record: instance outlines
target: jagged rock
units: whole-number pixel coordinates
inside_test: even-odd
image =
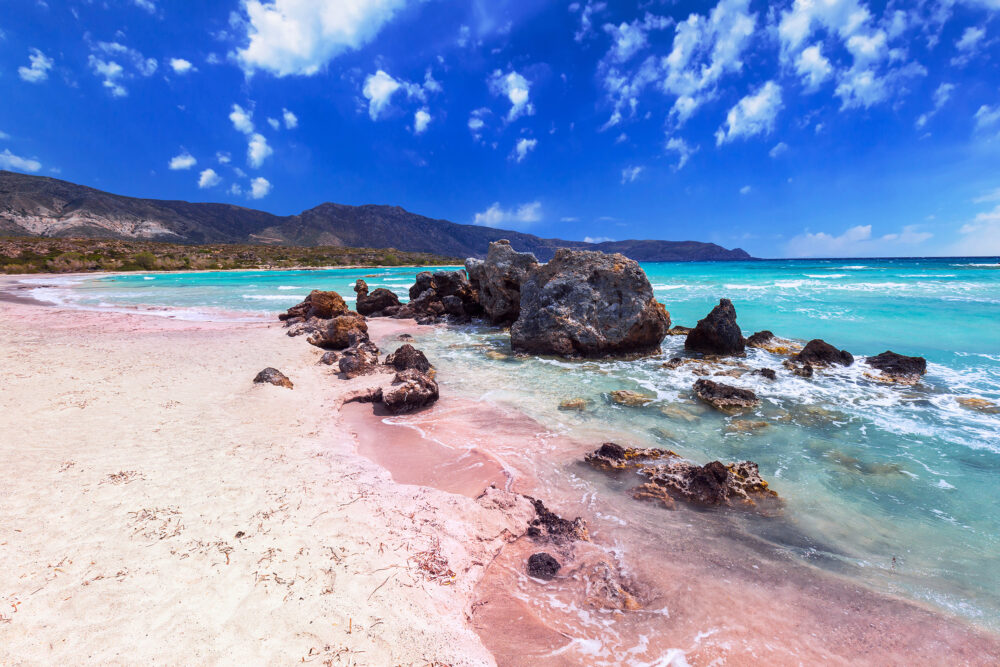
[[[655,448],[627,448],[612,442],[602,444],[600,448],[594,452],[586,455],[585,461],[593,467],[607,471],[632,469],[640,467],[654,460],[678,456],[673,451]]]
[[[410,303],[401,306],[394,312],[393,317],[400,318],[412,317],[420,324],[431,324],[441,320],[446,316],[453,321],[466,321],[482,312],[477,293],[472,287],[463,271],[441,271],[432,273],[426,271],[417,274],[415,284],[409,289]]]
[[[586,587],[585,600],[588,605],[598,609],[620,611],[633,611],[641,608],[641,604],[634,593],[630,590],[634,587],[622,574],[615,564],[602,559],[586,567],[581,573]]]
[[[773,369],[767,368],[760,368],[753,371],[753,375],[759,375],[769,380],[776,380],[776,373]]]
[[[479,302],[491,323],[502,325],[510,324],[517,320],[520,312],[521,285],[538,265],[538,261],[533,254],[516,252],[511,246],[509,240],[499,240],[490,244],[488,253],[485,261],[470,259],[466,261],[466,268],[470,281],[478,292]]]
[[[307,319],[296,317],[285,320],[285,324],[287,328],[286,335],[290,337],[311,334],[322,328],[324,328],[328,325],[328,321],[320,318],[314,317]]]
[[[699,466],[685,461],[675,461],[657,467],[651,478],[652,482],[665,488],[669,493],[682,500],[705,506],[736,505],[755,506],[759,501],[777,498],[777,494],[768,488],[768,484],[760,477],[757,464],[749,461],[744,461],[726,465],[718,461],[713,461],[703,466]]]
[[[361,340],[368,340],[368,328],[363,316],[354,312],[349,312],[332,319],[325,328],[318,329],[308,337],[307,341],[311,344],[324,349],[344,349]]]
[[[292,307],[285,313],[279,315],[279,319],[283,321],[296,318],[310,319],[314,317],[324,319],[329,319],[348,312],[348,308],[342,297],[336,291],[327,291],[313,290],[302,302]]]
[[[666,487],[650,482],[644,482],[630,491],[630,495],[635,499],[658,504],[665,509],[673,510],[676,506],[674,499],[670,494]]]
[[[682,335],[687,336],[692,330],[692,328],[678,325],[672,327],[668,330],[667,334],[673,336],[680,336]]]
[[[765,349],[775,338],[774,334],[768,330],[764,330],[755,333],[748,337],[745,342],[748,347],[761,348]]]
[[[688,335],[685,341],[685,349],[706,354],[721,355],[730,355],[745,352],[745,345],[742,333],[736,321],[736,311],[729,299],[721,299],[718,305],[703,319],[698,322],[696,326]]]
[[[387,356],[385,360],[385,364],[394,368],[398,371],[404,371],[410,369],[414,369],[421,372],[426,372],[430,370],[431,365],[422,351],[418,350],[409,344],[404,344],[398,348],[395,352]]]
[[[385,406],[392,414],[399,414],[410,412],[429,405],[439,399],[439,390],[437,382],[427,374],[414,369],[409,369],[396,374],[391,387],[384,389],[382,393],[382,399]]]
[[[811,378],[814,373],[814,369],[812,365],[808,363],[804,363],[800,365],[797,364],[791,360],[787,359],[783,361],[783,366],[795,375],[806,378]]]
[[[529,557],[527,563],[527,571],[528,575],[539,579],[550,580],[556,575],[561,567],[560,563],[550,554],[543,552],[538,552]]]
[[[293,389],[293,384],[288,377],[273,367],[267,367],[257,374],[253,381],[256,384],[268,383],[277,386],[284,387],[289,389]]]
[[[356,304],[357,312],[366,316],[380,316],[393,313],[386,313],[385,310],[401,307],[400,302],[396,294],[385,288],[377,288],[370,293],[366,282],[362,279],[357,279],[354,289],[357,296]]]
[[[820,339],[815,339],[808,342],[801,352],[796,355],[795,359],[801,363],[807,363],[813,366],[826,366],[836,364],[846,366],[852,365],[854,361],[853,355],[846,351],[840,350]]]
[[[340,371],[348,378],[352,378],[372,373],[378,368],[378,348],[369,340],[357,341],[352,347],[345,350],[338,363]]]
[[[539,540],[546,539],[558,543],[564,543],[576,540],[589,541],[589,534],[585,522],[582,518],[577,517],[571,521],[563,518],[546,508],[542,501],[525,495],[535,508],[536,516],[530,523],[526,533],[530,537]]]
[[[913,383],[919,380],[920,376],[925,375],[927,365],[925,357],[917,357],[905,356],[890,351],[886,351],[878,355],[864,359],[866,364],[881,371],[883,375],[891,380],[907,383]]]
[[[753,407],[760,404],[760,400],[752,390],[739,388],[705,379],[698,379],[693,386],[694,393],[698,398],[719,410],[725,411]]]
[[[427,290],[431,289],[431,284],[432,274],[428,271],[424,271],[418,273],[415,277],[415,284],[409,288],[408,294],[411,301],[416,299]]]
[[[655,400],[655,396],[651,396],[628,390],[618,390],[610,393],[609,395],[614,402],[623,405],[631,407],[641,407]]]
[[[325,351],[318,362],[325,365],[332,365],[336,364],[339,360],[340,356],[340,352],[333,350]]]
[[[586,399],[580,398],[575,398],[573,399],[567,399],[561,402],[558,406],[560,410],[574,410],[581,411],[586,409],[588,402]]]
[[[685,364],[686,362],[685,360],[679,357],[675,357],[662,364],[662,367],[671,370],[675,370]]]

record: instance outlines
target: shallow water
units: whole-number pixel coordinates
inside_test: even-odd
[[[764,399],[761,407],[735,418],[715,412],[691,399],[694,364],[672,371],[661,368],[667,357],[682,356],[683,337],[667,337],[662,357],[629,362],[568,361],[510,356],[507,334],[484,327],[425,328],[417,343],[438,368],[443,393],[523,411],[553,434],[581,444],[581,451],[538,466],[539,482],[575,494],[610,541],[627,552],[630,540],[643,542],[642,553],[654,552],[666,526],[674,534],[695,521],[701,541],[708,525],[735,544],[746,538],[775,551],[768,558],[787,558],[959,616],[994,632],[1000,631],[1000,498],[995,485],[1000,468],[1000,415],[972,411],[958,404],[958,397],[976,397],[1000,404],[1000,263],[990,259],[850,260],[643,265],[658,296],[677,324],[692,325],[722,297],[733,299],[744,334],[765,328],[800,341],[820,337],[855,354],[859,361],[851,368],[819,373],[808,381],[783,371],[780,356],[751,349],[744,361],[750,368],[769,367],[779,371],[775,383],[749,374],[721,381],[754,390]],[[371,288],[388,287],[404,298],[415,272],[414,268],[139,275],[61,281],[39,279],[34,296],[89,308],[136,309],[182,318],[262,317],[296,303],[311,289],[334,289],[351,298],[353,281],[363,275]],[[749,459],[759,463],[762,475],[787,502],[780,522],[738,513],[707,521],[638,504],[617,493],[621,484],[574,463],[603,440],[668,447],[696,461]],[[863,357],[887,350],[927,357],[930,371],[915,387],[886,386],[867,377]],[[627,408],[607,400],[615,389],[634,389],[655,397],[645,408]],[[558,410],[562,399],[584,397],[589,406],[581,413]],[[736,419],[767,422],[766,427],[748,433],[737,430]]]

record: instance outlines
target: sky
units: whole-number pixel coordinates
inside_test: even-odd
[[[853,0],[572,2],[527,0],[4,0],[0,23],[0,168],[59,178],[120,194],[150,198],[229,202],[286,216],[325,202],[398,205],[425,216],[577,240],[661,239],[710,241],[760,257],[1000,255],[1000,0],[876,1]]]

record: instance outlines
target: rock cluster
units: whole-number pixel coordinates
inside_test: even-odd
[[[402,371],[413,369],[423,372],[429,371],[431,366],[423,352],[415,348],[409,344],[404,344],[398,348],[395,352],[387,356],[385,360],[385,365],[394,367],[396,371]]]
[[[355,284],[354,290],[357,296],[356,303],[357,312],[365,316],[377,317],[382,316],[391,316],[398,312],[401,304],[396,294],[385,288],[378,288],[369,293],[368,284],[362,279],[358,279]]]
[[[440,271],[433,273],[425,271],[417,274],[415,284],[409,288],[410,301],[394,312],[393,317],[400,318],[414,318],[420,324],[430,324],[441,321],[466,322],[482,313],[477,294],[463,271]]]
[[[293,384],[290,379],[278,370],[272,367],[267,367],[258,373],[252,381],[256,384],[268,383],[277,386],[284,387],[289,389],[293,389]]]
[[[735,308],[729,299],[721,299],[718,305],[688,333],[685,343],[685,349],[694,352],[715,355],[731,355],[745,352],[745,343],[740,329],[737,324]]]
[[[488,253],[485,261],[473,258],[467,259],[465,265],[471,285],[478,293],[478,298],[487,318],[494,325],[509,325],[516,321],[520,315],[521,286],[539,263],[533,254],[516,252],[507,240],[499,240],[490,244]]]
[[[721,411],[730,411],[753,407],[760,405],[760,400],[753,391],[732,386],[705,379],[699,379],[694,383],[693,390],[695,395],[704,402]]]
[[[514,351],[572,357],[595,357],[658,352],[670,325],[669,315],[653,296],[652,287],[638,263],[619,254],[559,249],[551,261],[532,270],[520,287],[520,314],[511,329],[511,343]]]

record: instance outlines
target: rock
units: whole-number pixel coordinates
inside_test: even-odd
[[[268,383],[273,385],[293,389],[293,384],[289,378],[275,368],[269,367],[259,372],[256,376],[253,381],[256,384]]]
[[[551,261],[532,270],[521,286],[520,315],[510,331],[513,351],[564,356],[594,357],[656,353],[670,326],[669,315],[653,296],[652,287],[638,263],[619,254],[559,249]]]
[[[807,363],[813,366],[826,366],[836,364],[845,366],[849,366],[853,364],[854,360],[853,356],[847,351],[840,350],[820,339],[815,339],[808,342],[804,348],[794,358],[801,363]]]
[[[557,574],[561,566],[557,560],[549,554],[544,552],[538,552],[529,557],[527,563],[527,571],[528,575],[539,579],[550,580]]]
[[[773,369],[767,368],[760,368],[753,371],[753,375],[759,375],[769,380],[776,380],[776,373]]]
[[[296,317],[285,321],[287,329],[286,335],[290,337],[294,337],[302,335],[311,334],[327,326],[328,321],[315,317],[307,319]]]
[[[685,349],[705,354],[722,355],[730,355],[745,352],[745,345],[741,330],[736,322],[736,311],[729,299],[721,299],[718,305],[703,319],[698,322],[696,326],[688,335],[685,341]]]
[[[755,333],[748,337],[745,342],[747,346],[757,348],[766,348],[775,338],[774,334],[768,330],[763,330]]]
[[[631,407],[639,407],[644,406],[656,399],[652,396],[629,390],[618,390],[610,393],[609,396],[615,403]]]
[[[409,344],[404,344],[398,348],[395,352],[387,356],[385,360],[385,364],[394,368],[398,371],[404,371],[410,369],[414,369],[421,372],[426,372],[430,370],[431,365],[422,351],[418,350]]]
[[[408,294],[411,301],[415,300],[420,297],[420,295],[431,288],[432,274],[428,271],[424,271],[418,273],[415,277],[415,284],[409,288]]]
[[[685,364],[686,360],[679,357],[675,357],[662,364],[662,367],[671,370],[675,370]]]
[[[760,400],[752,390],[738,388],[704,379],[698,379],[693,386],[694,393],[698,398],[719,410],[724,411],[753,407],[760,405]]]
[[[962,406],[968,409],[978,411],[987,414],[1000,414],[1000,406],[985,399],[974,397],[960,397],[955,400]]]
[[[396,374],[391,387],[384,389],[382,393],[382,400],[388,411],[394,414],[401,414],[413,411],[434,403],[439,397],[439,390],[437,382],[427,374],[414,369],[409,369]]]
[[[581,398],[576,398],[572,399],[568,399],[563,401],[559,404],[558,408],[565,411],[572,410],[581,411],[586,409],[588,404],[588,400]]]
[[[386,288],[378,288],[369,293],[367,284],[361,279],[357,279],[354,289],[357,295],[356,307],[359,314],[367,316],[384,316],[386,309],[399,308],[401,304],[396,294]]]
[[[692,330],[693,328],[677,325],[668,330],[667,334],[673,336],[680,336],[682,335],[687,336]]]
[[[666,487],[650,482],[645,482],[631,490],[630,494],[633,498],[659,505],[665,509],[671,510],[675,509],[676,505],[674,499],[670,494]]]
[[[314,317],[324,319],[329,319],[348,312],[348,308],[342,297],[336,291],[327,291],[313,290],[302,302],[292,307],[285,313],[279,315],[279,319],[285,321],[299,317],[306,319]]]
[[[673,451],[655,448],[627,448],[612,442],[601,444],[599,449],[585,456],[585,461],[593,467],[607,471],[634,469],[654,460],[678,456]]]
[[[695,422],[700,419],[698,415],[679,405],[673,404],[668,404],[661,407],[660,410],[663,415],[669,418],[677,420],[682,420],[688,422]]]
[[[340,356],[339,352],[334,350],[330,350],[325,352],[320,359],[319,363],[327,365],[332,365],[336,364],[339,360]]]
[[[350,312],[332,319],[326,327],[319,329],[309,336],[307,342],[323,349],[344,349],[355,344],[355,342],[368,339],[368,328],[363,316],[354,312]]]
[[[417,275],[416,282],[409,290],[411,302],[394,311],[393,317],[400,318],[412,317],[420,324],[431,324],[447,318],[453,321],[466,321],[482,312],[477,293],[472,287],[463,271],[440,271],[434,273],[422,272]]]
[[[726,426],[726,431],[734,433],[750,433],[767,428],[770,425],[765,421],[755,421],[736,419]]]
[[[881,371],[883,375],[891,380],[906,383],[915,383],[926,371],[927,364],[925,358],[905,356],[890,351],[886,351],[878,355],[864,359],[866,364]]]
[[[577,517],[571,521],[563,518],[546,508],[542,501],[528,496],[523,496],[531,502],[535,509],[536,516],[529,524],[526,534],[536,540],[547,540],[557,543],[565,543],[577,540],[589,541],[589,534],[585,522],[582,518]]]
[[[783,361],[783,366],[795,375],[806,378],[810,378],[814,375],[814,370],[812,365],[808,363],[805,363],[798,365],[791,360],[787,359]]]
[[[340,371],[349,379],[374,372],[378,365],[378,349],[369,339],[355,343],[352,347],[345,350],[338,363]]]
[[[521,292],[521,285],[527,279],[530,272],[538,266],[538,261],[533,254],[516,252],[511,246],[509,240],[499,240],[491,243],[485,261],[471,259],[466,261],[466,267],[470,280],[478,291],[479,302],[490,322],[499,325],[507,325],[517,320],[520,312]]]
[[[602,559],[586,567],[581,573],[586,586],[586,595],[585,600],[588,605],[597,609],[619,611],[632,611],[642,608],[635,594],[629,589],[633,587],[621,573],[618,567],[606,560]]]

